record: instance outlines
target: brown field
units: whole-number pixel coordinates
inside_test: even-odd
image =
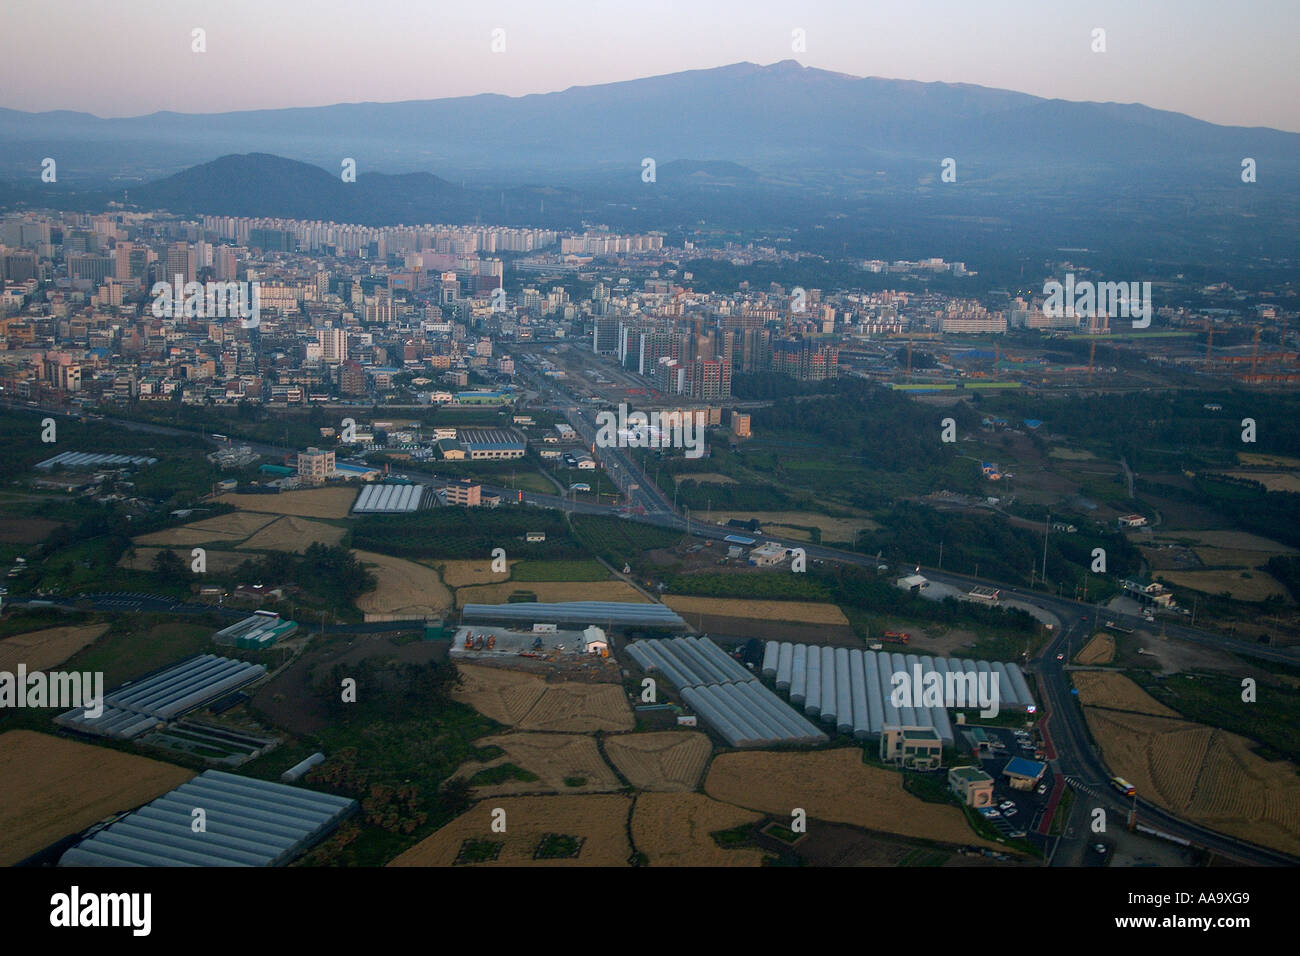
[[[1296,458],[1268,454],[1252,453],[1242,453],[1237,453],[1238,461],[1242,465],[1300,469],[1300,459]]]
[[[1173,538],[1190,540],[1194,546],[1212,547],[1266,552],[1270,554],[1296,553],[1296,549],[1264,537],[1246,532],[1193,530],[1195,531],[1179,532],[1175,535],[1168,534],[1161,536],[1158,540],[1163,541]]]
[[[1266,572],[1259,570],[1244,571],[1230,570],[1215,571],[1161,572],[1161,576],[1175,587],[1184,587],[1215,595],[1227,591],[1236,600],[1259,602],[1276,595],[1286,600],[1289,594],[1281,583]]]
[[[508,574],[495,573],[491,569],[492,562],[488,560],[454,560],[440,562],[435,566],[440,569],[442,580],[448,587],[455,588],[498,583],[508,578]],[[518,561],[509,561],[508,565],[512,566]]]
[[[1109,634],[1102,632],[1094,635],[1090,640],[1078,653],[1075,658],[1075,663],[1083,665],[1099,665],[1110,664],[1114,659],[1116,647],[1114,637]]]
[[[59,840],[80,831],[115,812],[133,809],[180,785],[194,776],[194,771],[147,758],[40,733],[16,729],[0,736],[0,865],[11,866]]]
[[[606,754],[628,781],[638,790],[668,792],[693,791],[697,787],[713,747],[705,734],[691,731],[668,731],[655,733],[631,734],[607,737],[604,743]]]
[[[1220,548],[1198,547],[1193,550],[1201,563],[1209,567],[1235,567],[1251,569],[1261,567],[1273,556],[1275,552]]]
[[[632,818],[632,840],[637,849],[645,853],[650,866],[760,866],[765,853],[757,847],[722,849],[711,837],[711,833],[759,821],[762,815],[714,800],[698,793],[642,793],[637,796]]]
[[[275,520],[273,516],[262,514],[237,512],[201,520],[173,528],[140,536],[133,540],[135,544],[170,546],[201,544],[207,542],[217,542],[234,543],[243,540]]]
[[[361,595],[356,602],[359,609],[365,613],[384,614],[404,614],[437,617],[449,610],[452,603],[452,592],[443,585],[436,571],[411,561],[367,551],[353,550],[352,554],[360,561],[369,566],[368,570],[376,577],[376,588]]]
[[[481,738],[474,743],[481,747],[495,745],[505,750],[505,754],[486,763],[470,762],[457,769],[455,776],[469,777],[486,768],[506,763],[511,763],[537,775],[541,779],[534,781],[512,780],[473,788],[475,798],[490,796],[547,791],[562,793],[609,792],[619,790],[623,786],[600,754],[595,738],[589,735],[520,732]],[[578,788],[565,785],[565,777],[584,777],[587,782]]]
[[[1254,743],[1235,734],[1188,721],[1121,713],[1085,707],[1087,722],[1111,770],[1131,781],[1141,794],[1177,814],[1230,835],[1292,853],[1300,853],[1300,779],[1295,765],[1287,761],[1267,761],[1253,752]]]
[[[168,549],[160,547],[143,547],[135,546],[128,549],[118,561],[119,567],[137,570],[154,571],[155,566],[154,562],[157,554]],[[227,551],[205,548],[206,567],[210,571],[222,573],[234,570],[245,561],[251,560],[253,556],[235,551]],[[189,547],[171,548],[175,552],[188,567],[192,560]]]
[[[849,622],[841,610],[833,604],[795,601],[782,601],[712,598],[668,595],[663,602],[681,615],[698,614],[815,624],[847,626]]]
[[[1098,671],[1079,671],[1072,674],[1073,683],[1077,689],[1080,703],[1087,707],[1098,707],[1166,717],[1180,717],[1178,713],[1162,704],[1146,693],[1133,681],[1119,673]]]
[[[649,603],[647,598],[633,587],[622,581],[553,582],[547,581],[510,582],[458,588],[456,592],[456,602],[459,608],[469,603],[506,604],[512,592],[524,590],[536,594],[538,602],[599,601],[638,603]]]
[[[14,673],[19,663],[25,664],[27,671],[43,670],[61,664],[78,651],[92,643],[108,630],[109,623],[50,628],[11,636],[0,640],[0,671]]]
[[[601,730],[613,731],[630,730],[636,725],[621,685],[565,682],[548,683],[540,676],[524,672],[469,664],[457,664],[462,682],[453,694],[454,698],[473,707],[485,716],[504,724],[527,730],[579,733]]]
[[[341,485],[316,489],[282,492],[278,494],[244,494],[230,493],[219,496],[216,500],[225,503],[230,503],[245,511],[314,518],[343,518],[347,516],[358,494],[358,487]]]
[[[715,757],[705,781],[705,793],[716,799],[788,819],[794,808],[803,808],[811,818],[856,825],[867,829],[957,844],[998,846],[975,836],[958,807],[924,802],[903,790],[901,773],[863,764],[860,749],[848,748],[825,751],[803,752],[732,752]]]
[[[481,802],[390,862],[389,866],[449,866],[454,863],[464,841],[468,839],[495,841],[503,844],[497,859],[486,863],[465,865],[493,865],[574,866],[581,867],[626,865],[633,851],[626,835],[631,798],[618,794],[490,798]],[[573,859],[533,860],[534,850],[547,832],[584,838],[579,855]],[[491,830],[493,809],[505,810],[506,833],[495,833]]]
[[[723,522],[734,519],[744,520],[757,519],[762,527],[766,528],[771,525],[783,528],[814,527],[820,529],[823,539],[829,541],[852,541],[860,530],[876,530],[880,525],[868,518],[834,517],[812,512],[792,512],[716,512],[713,520]]]
[[[687,480],[691,480],[701,484],[705,483],[722,484],[738,484],[737,479],[727,475],[719,473],[709,473],[684,473],[673,476],[675,483],[679,484]]]
[[[1257,482],[1262,485],[1269,491],[1279,491],[1293,493],[1300,492],[1300,476],[1291,473],[1238,471],[1224,473],[1229,477]]]
[[[23,544],[35,543],[44,540],[52,531],[61,526],[59,522],[38,518],[0,517],[0,543]]]
[[[285,516],[275,520],[238,546],[243,550],[270,550],[303,553],[312,543],[321,543],[328,546],[338,545],[344,534],[343,528],[294,516]]]

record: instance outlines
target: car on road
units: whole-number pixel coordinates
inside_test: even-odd
[[[1064,659],[1064,653],[1058,653],[1055,659],[1058,661],[1063,661]]]
[[[995,808],[984,808],[979,811],[982,815],[989,819],[1001,817],[1001,813]]]
[[[1107,845],[1100,843],[1091,845],[1092,850],[1100,855],[1104,856],[1108,851]]]
[[[999,803],[999,809],[1004,811],[1015,806],[1015,802],[1008,800]]]
[[[1045,795],[1048,791],[1048,783],[1041,783],[1036,789],[1036,793],[1039,795]]]

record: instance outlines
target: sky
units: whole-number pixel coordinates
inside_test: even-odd
[[[78,110],[110,118],[167,110],[198,113],[501,93],[516,96],[748,61],[765,64],[787,59],[852,75],[977,84],[1072,100],[1137,102],[1225,125],[1266,126],[1300,133],[1300,99],[1293,43],[1300,30],[1300,2],[1290,0],[1100,0],[1084,3],[1038,0],[860,0],[798,3],[769,0],[530,0],[523,2],[412,0],[6,0],[0,34],[0,106],[27,111]],[[193,52],[195,29],[203,29],[206,52]],[[1097,29],[1104,30],[1105,52],[1093,52]],[[795,49],[795,30],[803,31],[803,49]]]

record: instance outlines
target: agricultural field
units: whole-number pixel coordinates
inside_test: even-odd
[[[242,550],[270,550],[303,553],[312,543],[320,543],[327,546],[339,545],[344,535],[344,528],[294,516],[286,516],[277,519],[250,537],[239,546]]]
[[[250,560],[254,557],[237,551],[217,550],[209,547],[204,549],[207,571],[218,573],[234,572],[243,562]],[[155,560],[157,555],[168,548],[134,546],[125,551],[118,562],[118,566],[127,569],[152,572],[156,569]],[[188,567],[191,561],[189,546],[169,548],[176,553]]]
[[[663,732],[609,736],[604,741],[605,753],[632,786],[641,791],[668,792],[683,792],[696,790],[712,751],[712,746],[706,734],[692,731],[667,731]]]
[[[1286,760],[1268,761],[1255,754],[1253,741],[1231,733],[1189,721],[1085,708],[1088,725],[1112,771],[1131,781],[1141,795],[1179,815],[1225,833],[1293,854],[1300,853],[1300,778],[1295,765]]]
[[[731,752],[714,758],[703,788],[714,799],[788,819],[793,807],[803,807],[810,818],[851,824],[871,830],[962,845],[973,844],[1004,848],[975,836],[958,806],[925,802],[905,791],[901,773],[864,764],[858,747],[808,752]]]
[[[1167,534],[1154,538],[1161,543],[1190,541],[1193,546],[1232,549],[1265,552],[1269,554],[1279,554],[1296,553],[1295,549],[1262,536],[1247,532],[1218,530],[1179,531],[1176,535]]]
[[[814,527],[819,529],[823,540],[829,542],[853,542],[862,530],[878,530],[881,526],[871,519],[863,517],[833,517],[813,512],[779,511],[775,512],[716,512],[715,520],[724,523],[733,519],[745,521],[756,518],[764,530],[785,537],[801,537],[806,540],[810,537],[804,528]]]
[[[1267,491],[1277,491],[1291,493],[1300,493],[1300,476],[1291,473],[1273,472],[1234,471],[1222,473],[1234,479],[1253,481],[1263,485]]]
[[[1227,591],[1235,601],[1261,602],[1275,596],[1289,601],[1289,596],[1285,587],[1264,570],[1216,570],[1212,571],[1161,571],[1161,577],[1173,587],[1188,588],[1215,596]]]
[[[458,588],[496,583],[509,578],[509,573],[498,573],[491,570],[492,560],[449,560],[438,562],[433,565],[439,569],[443,581],[449,588]],[[509,561],[508,565],[516,565],[519,561]]]
[[[540,676],[524,672],[469,664],[458,664],[462,681],[451,696],[499,723],[525,730],[577,733],[632,730],[635,722],[621,685],[566,682],[548,682]]]
[[[0,544],[29,544],[43,541],[57,528],[61,526],[59,522],[41,518],[21,517],[0,517]]]
[[[24,664],[29,672],[51,668],[61,664],[83,648],[91,644],[110,628],[109,622],[77,626],[55,627],[12,636],[0,640],[0,671],[14,673],[19,663]]]
[[[1080,703],[1086,707],[1094,707],[1167,717],[1180,717],[1178,713],[1162,704],[1142,690],[1136,683],[1119,673],[1098,671],[1079,671],[1072,674],[1073,683],[1077,689]]]
[[[706,473],[684,472],[673,476],[674,482],[680,484],[685,481],[692,481],[702,484],[722,484],[727,485],[738,484],[737,478],[719,473]]]
[[[710,834],[760,821],[763,815],[720,802],[698,793],[641,793],[636,798],[632,816],[632,840],[637,849],[645,854],[650,866],[760,866],[766,853],[757,847],[740,847],[725,849],[719,846]]]
[[[278,494],[247,494],[229,493],[218,496],[217,501],[234,505],[242,511],[313,518],[336,519],[347,517],[359,492],[357,487],[340,485],[316,489],[282,492]]]
[[[1052,447],[1048,453],[1048,457],[1059,460],[1068,461],[1082,461],[1095,459],[1096,456],[1090,452],[1085,450],[1060,447]]]
[[[1255,466],[1300,469],[1300,459],[1296,458],[1270,454],[1250,453],[1239,452],[1237,456],[1239,464],[1246,466]]]
[[[17,730],[0,735],[0,865],[10,866],[116,812],[133,809],[180,785],[194,776],[194,771],[151,759],[41,733]]]
[[[456,603],[459,608],[469,603],[506,604],[513,592],[524,591],[534,593],[538,602],[601,601],[639,603],[649,603],[649,599],[630,585],[620,580],[607,581],[575,581],[571,582],[547,581],[509,582],[458,588],[456,592]]]
[[[375,589],[361,594],[356,601],[358,608],[366,614],[439,617],[452,606],[452,592],[444,586],[436,571],[415,562],[372,552],[354,550],[352,554],[361,562],[367,565],[377,581]]]
[[[231,545],[244,540],[275,520],[274,515],[244,513],[238,511],[139,536],[133,540],[135,544],[171,547],[199,545],[207,543],[226,543]]]
[[[627,864],[632,853],[626,832],[631,799],[620,794],[490,798],[478,803],[443,827],[393,860],[389,866],[454,866],[467,840],[502,844],[495,858],[462,865],[534,866],[621,866]],[[535,859],[534,854],[548,834],[576,837],[582,841],[577,856],[561,859]],[[505,810],[506,833],[493,832],[491,825],[495,809]]]
[[[1077,654],[1074,659],[1075,664],[1088,665],[1105,665],[1113,662],[1116,650],[1115,640],[1113,635],[1103,632],[1098,632],[1089,641]]]
[[[664,599],[665,604],[681,615],[699,614],[738,618],[751,618],[769,621],[847,626],[849,621],[837,605],[825,603],[794,601],[773,601],[667,595]]]
[[[552,791],[559,793],[593,793],[617,791],[621,788],[621,783],[600,755],[595,738],[590,735],[516,732],[477,739],[476,746],[501,748],[505,754],[486,762],[470,762],[457,770],[456,777],[472,778],[480,771],[505,764],[512,764],[536,776],[537,780],[508,779],[498,783],[474,786],[474,798],[521,793]]]

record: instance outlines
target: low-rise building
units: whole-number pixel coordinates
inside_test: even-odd
[[[990,775],[981,769],[971,766],[963,766],[950,769],[948,775],[949,790],[965,805],[978,808],[994,806],[994,780]]]
[[[467,480],[461,482],[451,483],[446,486],[443,493],[445,504],[451,506],[477,507],[481,505],[482,490],[480,485]]]
[[[880,739],[880,759],[904,768],[920,770],[938,769],[942,764],[942,741],[937,730],[931,727],[884,725]]]

